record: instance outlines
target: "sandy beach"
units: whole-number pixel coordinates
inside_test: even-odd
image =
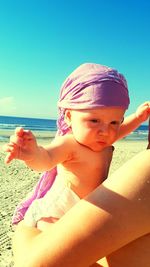
[[[1,142],[0,145],[0,195],[1,199],[0,204],[0,267],[9,267],[13,266],[13,260],[12,253],[11,240],[13,232],[11,225],[11,218],[16,205],[19,201],[23,199],[30,190],[32,190],[33,186],[39,178],[40,173],[31,170],[26,167],[23,162],[15,160],[7,166],[4,162],[5,153],[2,150],[2,146],[5,144]],[[129,141],[123,140],[115,143],[115,148],[113,160],[111,165],[110,172],[111,173],[129,159],[131,158],[139,152],[145,149],[147,145],[147,141]],[[41,138],[40,142],[42,143],[44,142]]]

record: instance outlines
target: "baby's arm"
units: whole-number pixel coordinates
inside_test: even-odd
[[[53,142],[49,145],[44,147],[45,146],[38,146],[35,136],[33,135],[31,131],[27,131],[22,128],[17,128],[14,135],[10,137],[10,143],[6,145],[5,144],[4,150],[9,153],[8,154],[5,159],[5,162],[8,163],[15,159],[23,160],[27,166],[35,170],[39,171],[43,171],[48,170],[52,168],[58,164],[68,159],[72,151],[73,146],[72,137],[68,138],[68,136],[55,138]]]
[[[147,120],[150,115],[150,102],[146,102],[142,104],[137,108],[137,109],[135,113],[132,114],[125,118],[123,123],[121,124],[118,137],[117,139],[120,139],[124,137],[140,126],[143,122]]]
[[[149,117],[149,121],[148,134],[148,144],[147,149],[150,149],[150,119]]]

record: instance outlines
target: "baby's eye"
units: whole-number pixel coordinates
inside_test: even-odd
[[[117,125],[121,123],[118,121],[112,121],[111,124],[113,125]]]
[[[97,119],[91,119],[90,121],[94,123],[98,123],[100,121]]]

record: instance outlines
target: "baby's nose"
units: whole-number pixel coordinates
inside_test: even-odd
[[[104,135],[108,135],[108,131],[109,125],[105,123],[101,123],[101,124],[99,128],[99,133]]]

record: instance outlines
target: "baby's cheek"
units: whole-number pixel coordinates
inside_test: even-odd
[[[115,142],[118,137],[119,133],[119,130],[113,130],[110,137],[111,141],[111,144]]]

